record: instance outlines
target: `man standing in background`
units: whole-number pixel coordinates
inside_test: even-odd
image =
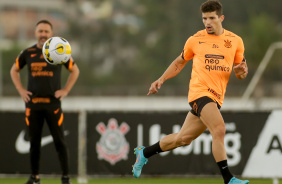
[[[42,49],[44,42],[53,36],[53,31],[52,24],[46,20],[41,20],[36,25],[35,32],[35,36],[37,40],[36,44],[24,50],[20,53],[12,67],[10,72],[12,80],[17,90],[25,103],[26,109],[26,123],[28,127],[30,140],[30,151],[31,175],[26,184],[40,184],[39,171],[40,149],[42,132],[44,121],[46,121],[54,141],[55,147],[58,154],[60,164],[62,171],[62,179],[61,177],[62,184],[71,184],[70,179],[68,175],[69,169],[68,153],[63,131],[64,131],[63,122],[64,116],[61,107],[61,100],[69,93],[76,81],[79,75],[79,70],[72,58],[65,63],[64,65],[70,73],[69,77],[64,88],[61,89],[61,71],[62,65],[51,65],[46,62],[42,54]],[[19,73],[20,71],[27,64],[28,74],[28,86],[26,90],[22,85]]]

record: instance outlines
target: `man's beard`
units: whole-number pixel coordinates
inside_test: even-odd
[[[209,34],[215,34],[214,30],[213,32],[206,32]]]

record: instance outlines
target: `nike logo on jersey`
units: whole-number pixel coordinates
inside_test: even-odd
[[[16,140],[15,147],[17,151],[18,152],[22,154],[26,154],[29,153],[30,146],[30,142],[25,140],[24,137],[26,133],[25,130],[22,130]],[[43,147],[53,142],[53,139],[51,135],[43,137],[42,136],[41,143],[41,147]],[[65,130],[67,131],[64,131],[64,134],[65,136],[69,134],[69,131]]]
[[[200,42],[199,40],[199,44],[205,43],[207,42]]]
[[[212,48],[218,48],[220,47],[216,44],[213,44]]]
[[[30,57],[32,57],[32,58],[36,56],[38,54],[31,54]]]

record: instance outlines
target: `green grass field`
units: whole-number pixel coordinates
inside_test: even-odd
[[[132,178],[102,178],[104,179],[98,178],[100,179],[90,179],[88,180],[88,184],[221,184],[223,183],[221,179],[222,178],[142,178],[138,179]],[[0,178],[0,184],[23,184],[26,182],[27,178]],[[41,178],[41,184],[61,184],[60,179],[61,178]],[[273,184],[272,180],[268,179],[249,179],[250,183],[251,184]],[[72,184],[77,184],[77,180],[73,178],[72,180]],[[282,180],[280,180],[279,183],[282,184]]]

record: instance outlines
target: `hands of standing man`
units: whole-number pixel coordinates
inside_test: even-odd
[[[31,98],[30,97],[32,94],[33,93],[23,88],[19,89],[18,91],[20,95],[24,101],[25,103],[29,102]]]
[[[57,90],[55,93],[55,97],[61,100],[66,96],[68,95],[68,91],[65,89],[60,89],[61,90]]]

